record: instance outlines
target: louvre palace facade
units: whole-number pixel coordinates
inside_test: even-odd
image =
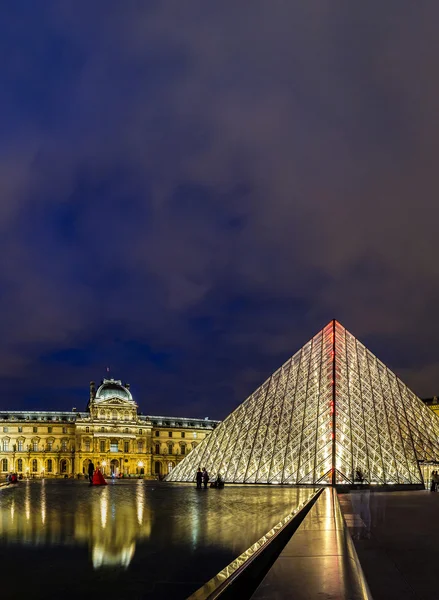
[[[123,384],[120,380],[104,379],[97,389],[94,382],[90,382],[90,396],[86,411],[0,411],[0,473],[4,477],[11,472],[16,472],[26,477],[72,477],[86,473],[90,461],[101,468],[105,475],[143,476],[156,478],[167,474],[217,426],[217,420],[139,415],[138,406],[131,394],[129,384]]]

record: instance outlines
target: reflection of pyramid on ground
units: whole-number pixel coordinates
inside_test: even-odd
[[[332,321],[279,369],[230,415],[167,476],[168,481],[193,481],[198,467],[206,467],[211,476],[221,473],[227,482],[246,483],[350,483],[362,476],[366,482],[381,484],[422,484],[418,460],[439,460],[439,418],[384,365],[337,321]]]

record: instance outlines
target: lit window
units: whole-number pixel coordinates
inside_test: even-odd
[[[8,470],[8,460],[6,459],[2,459],[2,472],[7,472]]]
[[[22,426],[19,426],[18,428],[18,432],[22,432]]]
[[[105,452],[105,440],[100,440],[100,452]]]
[[[33,459],[32,462],[32,472],[37,472],[38,464],[37,459]]]
[[[47,451],[50,451],[48,452],[52,451],[53,444],[50,440],[50,442],[47,442]]]
[[[110,452],[118,452],[118,443],[116,442],[111,442],[110,445]]]
[[[32,443],[32,447],[33,451],[38,451],[38,443],[39,442],[35,441]]]
[[[195,432],[193,432],[193,438],[197,438],[197,433]]]
[[[62,440],[62,451],[67,451],[67,442],[66,440]]]
[[[9,440],[5,439],[3,441],[2,447],[4,452],[7,452],[9,449]]]
[[[18,442],[18,450],[19,452],[23,451],[23,442],[24,441],[20,440]]]
[[[171,473],[172,470],[174,466],[175,465],[171,462],[169,462],[168,465],[168,473]]]
[[[138,451],[139,453],[143,452],[143,442],[139,442],[137,443]]]
[[[86,440],[85,443],[85,451],[89,452],[90,450],[90,440]]]
[[[22,472],[23,470],[23,461],[20,457],[20,459],[18,459],[17,464],[17,468],[18,472]]]
[[[126,441],[124,443],[124,452],[127,453],[129,452],[129,443],[130,442]]]

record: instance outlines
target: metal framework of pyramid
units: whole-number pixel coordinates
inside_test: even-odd
[[[212,478],[219,473],[230,483],[351,484],[358,478],[369,484],[423,484],[419,461],[439,461],[439,418],[405,384],[339,323],[333,320],[281,367],[232,413],[168,475],[167,481],[194,481],[197,467],[205,467]]]

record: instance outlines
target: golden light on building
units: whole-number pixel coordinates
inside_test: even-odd
[[[165,476],[217,426],[217,421],[179,417],[149,416],[141,415],[131,393],[129,384],[123,384],[120,380],[104,379],[98,387],[92,381],[86,412],[80,412],[74,409],[70,412],[56,411],[0,411],[0,477],[12,472],[28,478],[75,477],[87,476],[89,462],[100,468],[106,476],[156,478]]]

